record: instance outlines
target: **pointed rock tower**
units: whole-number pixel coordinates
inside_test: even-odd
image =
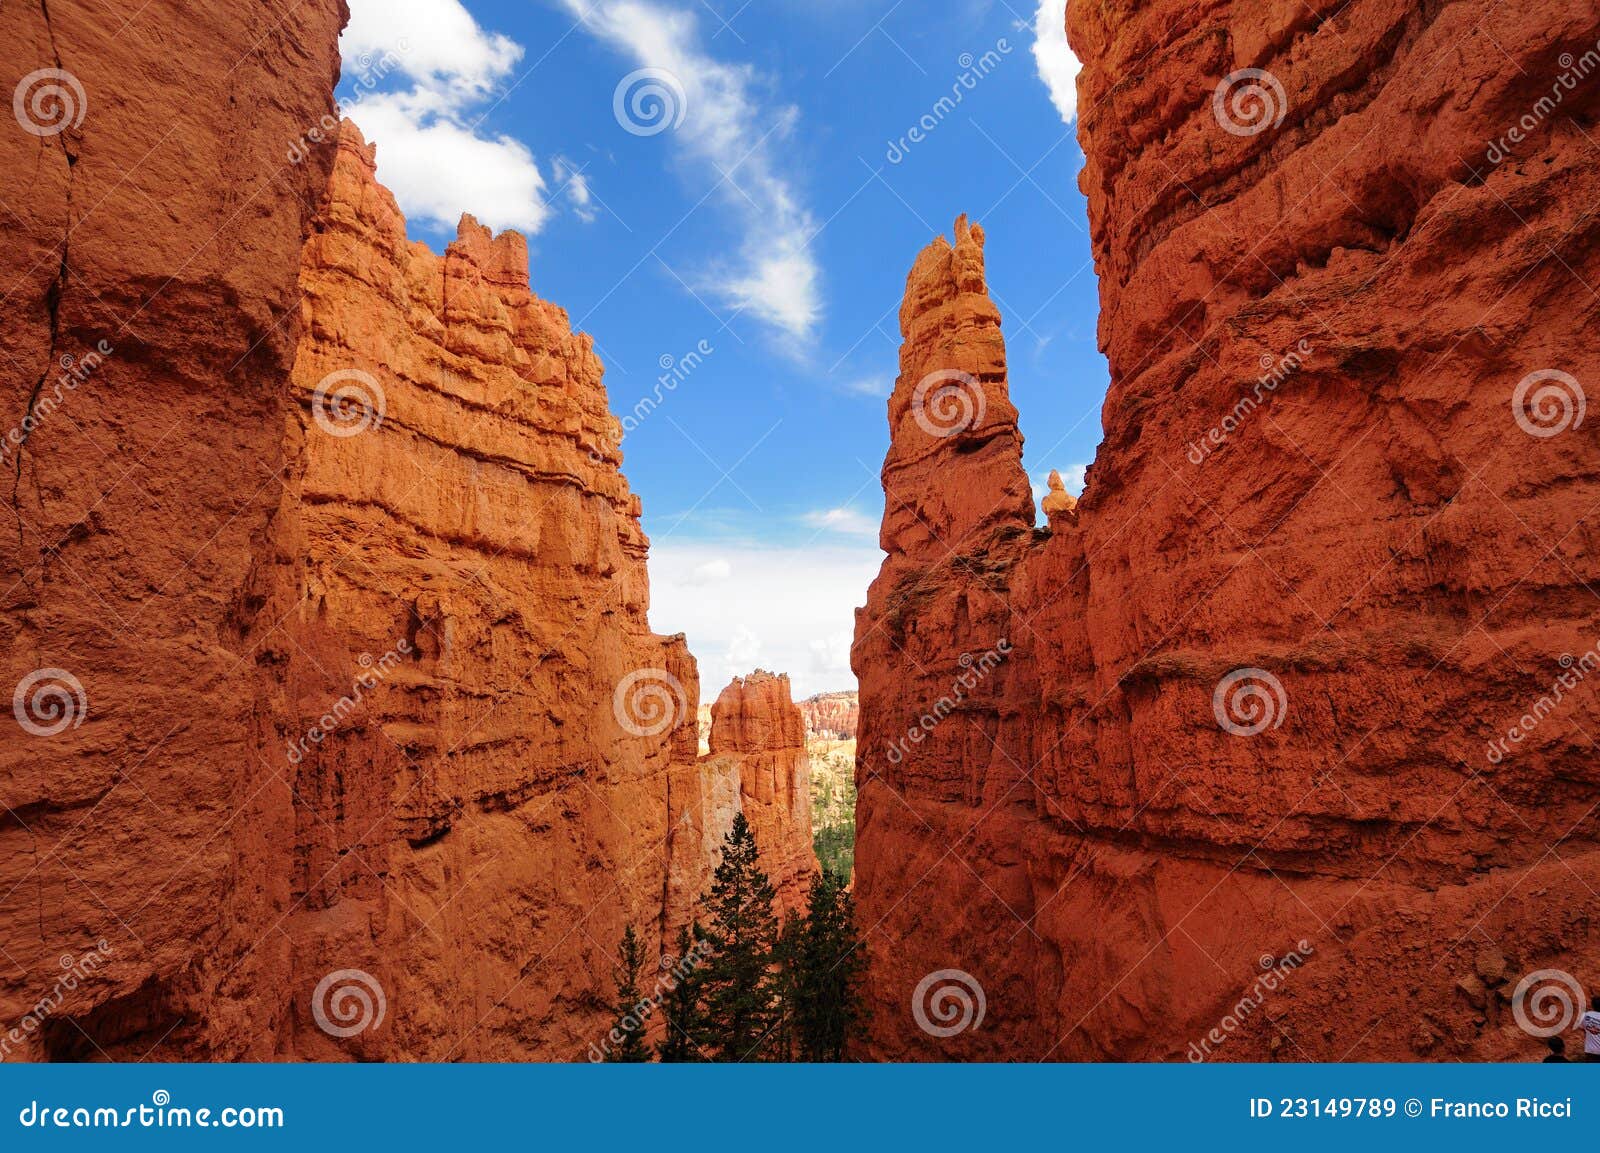
[[[903,337],[899,379],[888,406],[892,443],[881,472],[887,500],[881,542],[886,551],[913,563],[933,561],[979,548],[996,528],[1031,529],[1034,519],[1031,495],[1022,463],[1022,437],[1008,392],[1006,357],[999,312],[986,292],[983,230],[962,216],[956,221],[954,246],[941,235],[921,252],[910,273],[899,320]]]

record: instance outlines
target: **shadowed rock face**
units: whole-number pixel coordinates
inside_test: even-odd
[[[681,638],[652,635],[639,506],[622,479],[598,361],[562,311],[529,293],[526,244],[467,220],[443,256],[410,242],[392,197],[373,180],[372,152],[350,124],[295,164],[285,153],[331,110],[341,3],[304,4],[287,14],[263,4],[166,25],[161,62],[149,34],[107,38],[108,23],[8,6],[0,16],[5,53],[32,68],[56,57],[79,77],[91,101],[81,126],[55,138],[0,132],[7,170],[37,174],[3,243],[15,295],[0,328],[20,420],[38,375],[105,338],[115,349],[29,436],[14,475],[14,529],[0,535],[8,591],[0,613],[9,686],[33,670],[64,670],[82,684],[73,727],[0,741],[0,1019],[15,1021],[46,997],[49,1020],[8,1056],[141,1058],[155,1045],[166,1059],[579,1059],[609,1023],[613,952],[626,922],[658,951],[708,884],[704,790],[695,755],[696,668]],[[383,1013],[346,1039],[338,991],[353,970]],[[180,49],[191,64],[183,90],[149,83]],[[96,958],[53,994],[63,954]],[[180,134],[181,163],[160,144],[167,127]]]
[[[901,377],[891,402],[884,568],[859,619],[853,664],[862,684],[856,894],[871,935],[874,1053],[877,1057],[1335,1059],[1532,1057],[1540,1045],[1513,1022],[1514,987],[1530,971],[1559,968],[1595,985],[1596,926],[1600,604],[1591,535],[1600,500],[1600,447],[1539,388],[1600,382],[1595,145],[1600,75],[1573,85],[1500,164],[1490,151],[1600,38],[1592,3],[1354,3],[1324,22],[1307,8],[1261,4],[1113,5],[1072,2],[1068,30],[1083,64],[1080,131],[1111,374],[1103,443],[1079,505],[1032,528],[995,311],[984,296],[977,229],[929,246],[907,281]],[[911,998],[922,977],[960,968],[985,991],[983,1024],[944,1040],[918,1027]],[[981,382],[984,413],[935,438],[916,417],[916,389],[946,369]],[[1246,67],[1269,71],[1261,129],[1230,96]]]
[[[269,559],[268,531],[285,489],[288,383],[300,337],[299,258],[334,158],[327,148],[294,165],[287,149],[332,111],[343,3],[218,5],[173,19],[161,6],[7,4],[0,8],[0,50],[9,87],[36,69],[67,70],[82,90],[70,113],[39,119],[35,136],[8,114],[0,124],[0,169],[9,175],[0,248],[6,303],[0,314],[6,525],[0,533],[0,669],[7,698],[25,676],[46,669],[74,719],[51,737],[21,731],[8,712],[0,756],[0,1011],[9,1029],[64,976],[59,958],[111,952],[29,1039],[29,1056],[95,1056],[65,1015],[84,1021],[116,1056],[139,1057],[182,1019],[195,1039],[166,1054],[270,1055],[289,1002],[288,963],[275,925],[284,910],[293,822],[281,751],[256,729],[264,669],[247,639],[262,605],[249,591]],[[43,698],[26,713],[53,730]],[[32,427],[21,446],[9,432]]]

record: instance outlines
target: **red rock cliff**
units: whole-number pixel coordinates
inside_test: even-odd
[[[115,22],[5,8],[7,57],[73,69],[89,96],[83,124],[53,138],[0,132],[9,170],[35,173],[20,228],[6,230],[8,280],[18,280],[0,343],[29,373],[15,380],[14,413],[49,391],[58,360],[109,339],[116,351],[41,420],[19,454],[1,619],[10,685],[46,669],[20,713],[33,727],[0,743],[1,1018],[13,1022],[52,990],[63,954],[96,958],[14,1056],[196,1059],[578,1059],[609,1023],[613,949],[628,921],[658,950],[706,883],[695,731],[697,670],[681,639],[651,635],[640,508],[620,474],[598,360],[561,311],[529,292],[526,246],[514,233],[495,238],[468,218],[443,256],[412,242],[355,129],[293,164],[285,153],[330,111],[342,4],[236,5],[215,20],[126,14],[166,31],[107,37]],[[190,61],[183,88],[152,84],[179,51]],[[218,171],[229,196],[194,173]]]
[[[983,296],[980,236],[961,230],[922,253],[907,285],[901,377],[891,402],[884,568],[859,619],[854,659],[862,697],[856,895],[871,933],[875,1055],[890,1057],[1333,1059],[1529,1057],[1541,1044],[1515,1024],[1518,978],[1550,968],[1596,983],[1596,760],[1597,566],[1589,543],[1600,498],[1600,452],[1580,411],[1581,387],[1600,380],[1595,132],[1600,82],[1575,84],[1502,163],[1491,150],[1600,40],[1600,15],[1590,3],[1355,3],[1324,19],[1307,8],[1249,3],[1110,5],[1073,2],[1068,31],[1083,61],[1081,134],[1111,378],[1103,443],[1078,507],[1056,501],[1047,531],[1031,528],[995,311]],[[966,1002],[929,1000],[941,970],[963,970]]]
[[[774,884],[781,908],[790,913],[803,909],[810,882],[821,871],[813,847],[810,788],[810,765],[802,709],[792,702],[789,677],[758,670],[749,676],[737,678],[722,691],[712,708],[709,756],[702,759],[703,775],[709,780],[736,779],[737,793],[730,786],[723,789],[737,805],[724,806],[723,816],[706,823],[708,829],[730,829],[735,810],[744,812],[761,854],[762,866]]]
[[[0,746],[0,1017],[11,1025],[54,989],[62,958],[109,954],[12,1056],[96,1056],[69,1016],[118,1057],[142,1055],[182,1019],[190,1038],[162,1055],[270,1055],[291,1000],[275,924],[289,903],[266,891],[287,875],[292,836],[281,746],[269,748],[255,730],[262,670],[245,635],[260,610],[247,591],[267,559],[266,538],[284,492],[286,391],[300,336],[299,258],[334,158],[328,149],[294,165],[288,147],[332,111],[342,2],[296,4],[250,3],[190,9],[176,19],[170,6],[7,4],[0,8],[0,51],[8,88],[42,70],[23,97],[28,126],[7,115],[0,131],[0,170],[9,175],[0,250],[7,298],[0,316],[6,527],[0,534],[0,648],[5,693],[21,697]],[[258,987],[235,967],[256,943],[276,986]]]

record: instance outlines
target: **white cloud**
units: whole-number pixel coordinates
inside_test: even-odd
[[[703,700],[712,700],[735,676],[748,674],[757,666],[790,675],[796,697],[855,687],[848,660],[856,607],[862,605],[883,556],[874,546],[772,547],[740,542],[678,542],[661,540],[651,549],[652,627],[663,633],[686,632],[690,648],[699,661]],[[701,572],[720,562],[727,565],[730,576],[708,597]]]
[[[692,583],[703,586],[727,581],[732,576],[732,566],[730,561],[725,558],[717,558],[696,566],[690,575]]]
[[[878,536],[880,523],[855,508],[840,507],[806,513],[803,518],[805,523],[815,528],[852,535]]]
[[[821,317],[820,271],[807,245],[816,228],[814,217],[799,199],[778,161],[798,117],[793,107],[772,107],[760,98],[762,79],[750,65],[729,63],[709,55],[701,45],[696,16],[652,0],[563,0],[588,31],[632,58],[640,67],[668,72],[681,93],[683,118],[668,133],[723,203],[736,212],[744,232],[734,265],[698,274],[701,285],[729,305],[747,312],[795,340],[808,336]]]
[[[522,47],[503,35],[482,30],[459,0],[349,0],[351,19],[340,40],[345,80],[353,84],[354,96],[343,108],[377,147],[378,178],[392,191],[406,216],[452,230],[463,212],[470,212],[493,229],[515,228],[537,233],[552,213],[544,197],[545,181],[529,148],[512,137],[480,134],[475,123],[496,87],[508,78],[524,53]],[[397,71],[411,86],[398,91],[379,84]]]
[[[553,171],[555,180],[562,187],[575,215],[585,223],[591,223],[597,219],[598,213],[594,206],[594,199],[585,172],[565,157],[558,156],[553,159]]]
[[[472,99],[483,99],[498,79],[509,73],[523,55],[523,48],[504,35],[484,32],[459,0],[349,0],[350,20],[341,38],[341,54],[346,67],[359,67],[363,57],[376,62],[386,51],[395,50],[406,74],[428,88],[441,89],[464,87]]]
[[[845,382],[843,386],[846,391],[859,395],[877,398],[886,398],[892,393],[893,383],[888,377],[879,375],[852,380]]]
[[[1035,20],[1035,38],[1033,50],[1039,72],[1064,123],[1071,125],[1077,117],[1076,79],[1082,65],[1069,46],[1065,31],[1066,0],[1040,0]]]

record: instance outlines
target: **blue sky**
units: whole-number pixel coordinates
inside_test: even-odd
[[[630,417],[623,470],[642,499],[652,549],[653,628],[688,633],[707,696],[756,665],[790,673],[800,694],[853,686],[847,662],[853,614],[878,566],[879,470],[887,443],[885,401],[897,372],[897,313],[908,269],[920,248],[964,211],[986,227],[990,287],[1002,312],[1032,478],[1059,467],[1075,490],[1098,442],[1107,371],[1095,343],[1097,300],[1072,116],[1075,63],[1060,33],[1063,0],[352,0],[340,100],[378,149],[378,174],[406,211],[413,236],[441,250],[462,211],[529,236],[533,287],[597,340],[613,411]]]

